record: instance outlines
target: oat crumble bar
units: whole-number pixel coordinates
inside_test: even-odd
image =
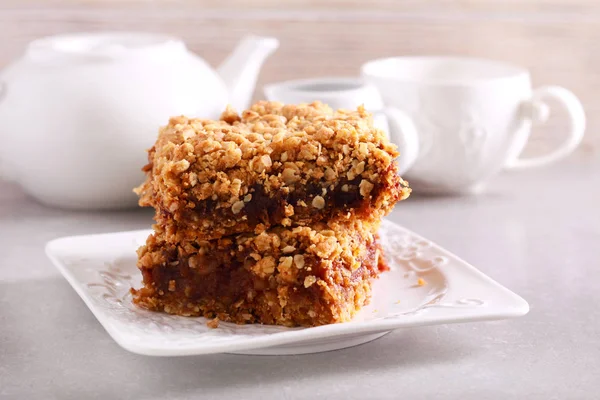
[[[138,267],[142,270],[145,286],[138,290],[132,290],[135,303],[147,309],[187,316],[203,316],[207,318],[238,323],[256,323],[292,326],[312,326],[349,321],[360,308],[369,301],[372,282],[386,267],[372,227],[357,221],[343,224],[316,223],[310,227],[275,227],[259,234],[247,233],[205,241],[184,241],[174,245],[165,240],[166,232],[157,226],[145,245],[138,250]]]
[[[367,221],[378,221],[391,210],[395,203],[407,197],[410,192],[407,184],[398,175],[394,160],[398,155],[394,145],[389,142],[382,131],[373,127],[371,116],[362,107],[354,111],[333,110],[322,103],[291,105],[261,101],[239,115],[231,109],[226,110],[219,121],[175,117],[161,130],[156,144],[149,151],[149,162],[144,169],[148,178],[136,191],[140,196],[140,205],[155,207],[157,224],[169,225],[180,233],[189,232],[194,240],[213,239],[240,233],[260,231],[275,226],[306,226],[321,221],[349,221],[357,218]]]
[[[382,217],[410,193],[407,183],[398,176],[394,159],[399,155],[381,131],[373,127],[371,117],[362,107],[354,111],[333,110],[319,102],[299,105],[285,105],[274,102],[258,102],[240,115],[228,108],[218,121],[176,117],[160,130],[158,139],[148,153],[149,162],[144,168],[146,180],[136,191],[140,197],[140,205],[154,207],[156,224],[145,245],[138,250],[138,266],[142,273],[144,287],[132,291],[134,303],[147,309],[185,316],[205,316],[210,328],[218,329],[219,322],[275,324],[289,326],[313,326],[348,321],[370,298],[372,282],[386,267],[376,234]]]

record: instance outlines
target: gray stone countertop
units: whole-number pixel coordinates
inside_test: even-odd
[[[600,399],[600,163],[579,160],[537,170],[504,173],[492,180],[486,193],[476,197],[412,197],[394,210],[391,219],[442,245],[526,299],[532,308],[529,314],[521,319],[397,330],[373,342],[348,349],[311,355],[274,357],[227,355],[157,358],[134,355],[120,348],[107,334],[81,300],[44,255],[44,242],[62,236],[147,228],[152,221],[149,210],[85,213],[46,208],[28,197],[14,184],[0,182],[0,398],[15,399],[222,399],[318,398],[363,399]]]

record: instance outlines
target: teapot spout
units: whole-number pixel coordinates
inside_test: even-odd
[[[228,89],[229,97],[229,102],[236,110],[241,111],[247,109],[252,97],[260,69],[267,57],[271,55],[279,46],[279,41],[275,38],[270,37],[248,36],[243,39],[234,50],[223,62],[218,68],[218,72]]]

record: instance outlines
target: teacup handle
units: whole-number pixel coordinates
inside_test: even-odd
[[[585,133],[586,120],[583,106],[578,98],[571,92],[564,88],[556,86],[545,86],[534,90],[532,99],[522,104],[523,108],[524,117],[532,120],[533,123],[545,123],[550,113],[548,105],[544,102],[544,98],[551,98],[557,100],[566,110],[570,121],[570,125],[567,138],[554,150],[547,154],[538,157],[522,158],[516,158],[510,161],[506,167],[509,169],[521,169],[545,165],[554,162],[563,158],[570,154],[581,142]]]
[[[380,112],[386,116],[388,123],[390,140],[397,145],[400,156],[398,159],[399,174],[403,174],[410,169],[417,159],[419,154],[419,141],[417,129],[411,117],[403,111],[393,107],[386,107]]]

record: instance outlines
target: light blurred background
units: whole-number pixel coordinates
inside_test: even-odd
[[[338,75],[358,75],[360,65],[367,60],[383,56],[449,54],[486,57],[519,64],[531,69],[534,86],[549,84],[561,85],[573,91],[584,103],[589,121],[585,141],[572,157],[591,159],[600,152],[600,51],[600,1],[594,0],[335,0],[257,0],[253,1],[235,0],[178,1],[158,0],[0,0],[0,69],[21,54],[27,43],[37,37],[67,32],[113,30],[135,30],[168,33],[182,38],[191,50],[199,54],[213,65],[217,65],[229,52],[244,34],[251,33],[276,36],[281,40],[281,47],[266,63],[261,73],[255,99],[263,97],[261,87],[264,83],[296,78]],[[549,127],[536,129],[526,152],[532,154],[542,152],[555,141],[566,123],[563,115],[555,113]]]

